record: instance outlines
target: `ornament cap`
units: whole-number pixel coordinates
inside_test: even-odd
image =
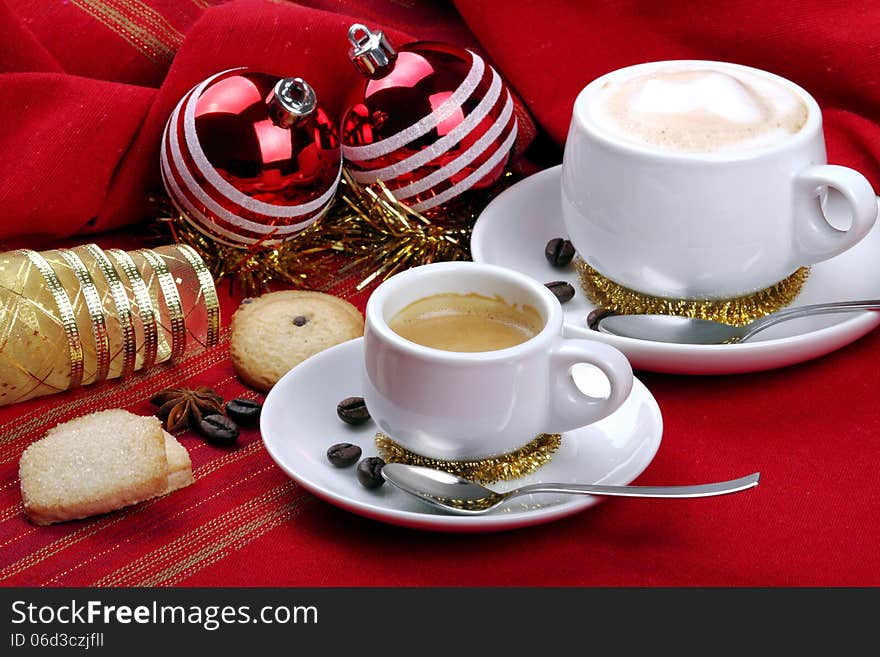
[[[266,99],[266,103],[269,114],[275,124],[280,127],[287,128],[291,127],[306,117],[310,116],[316,108],[316,95],[312,87],[301,78],[283,78],[277,82],[272,91]]]
[[[351,26],[348,33],[348,37],[352,47],[349,51],[349,56],[359,73],[367,77],[378,77],[385,69],[393,64],[397,57],[397,53],[382,31],[372,31],[362,24],[356,23]]]

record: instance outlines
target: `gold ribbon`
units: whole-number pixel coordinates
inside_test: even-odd
[[[172,361],[178,359],[183,355],[186,344],[186,336],[185,317],[176,284],[167,267],[159,255],[149,249],[139,249],[135,251],[142,256],[153,270],[158,280],[169,316],[172,339],[171,353],[170,357]]]
[[[107,251],[116,261],[125,274],[136,303],[144,334],[144,347],[142,369],[150,368],[156,362],[158,354],[158,330],[156,312],[153,307],[149,293],[138,269],[131,257],[126,252],[119,249],[108,249]]]
[[[206,347],[212,347],[218,345],[220,329],[220,306],[213,278],[204,262],[195,249],[185,244],[175,244],[177,250],[189,264],[196,274],[200,285],[200,296],[204,301],[207,317]]]
[[[93,243],[82,246],[86,251],[96,262],[106,282],[112,298],[122,333],[122,345],[123,359],[120,376],[125,377],[131,374],[135,368],[137,345],[132,311],[124,286],[116,270],[103,250]]]
[[[116,249],[103,250],[94,243],[42,252],[25,248],[1,254],[0,313],[4,339],[0,347],[0,405],[129,375],[136,371],[170,359],[181,360],[191,339],[208,348],[220,344],[220,305],[212,276],[202,259],[190,247],[177,245],[127,252]]]
[[[95,345],[96,370],[92,383],[97,383],[105,380],[109,371],[110,359],[110,343],[106,320],[106,315],[96,286],[84,263],[75,253],[68,249],[59,249],[58,252],[72,269],[80,286],[89,316]]]
[[[55,272],[46,260],[40,253],[26,249],[22,249],[18,252],[23,254],[41,274],[46,285],[53,297],[58,311],[58,315],[67,338],[70,373],[68,388],[78,387],[82,382],[84,367],[83,349],[75,314],[70,300],[64,288]]]

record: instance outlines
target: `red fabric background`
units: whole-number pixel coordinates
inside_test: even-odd
[[[770,70],[795,80],[816,96],[825,113],[830,161],[857,167],[880,188],[880,7],[867,3],[790,0],[768,9],[765,3],[725,1],[696,5],[692,2],[579,2],[575,0],[460,0],[456,3],[310,0],[297,3],[240,0],[210,8],[208,0],[82,0],[62,4],[28,0],[0,0],[0,147],[5,156],[0,163],[0,206],[4,210],[0,239],[24,235],[64,236],[85,231],[99,231],[149,219],[148,195],[161,190],[157,162],[161,130],[174,104],[193,84],[224,68],[246,65],[274,73],[300,75],[313,84],[323,105],[338,116],[356,74],[347,59],[347,27],[356,19],[384,29],[400,44],[413,39],[440,39],[478,48],[490,57],[533,114],[551,145],[537,156],[552,160],[563,143],[574,97],[589,80],[616,67],[654,59],[695,58],[730,60]]]
[[[876,392],[880,387],[880,334],[875,333],[831,355],[796,367],[750,375],[699,378],[638,373],[660,403],[666,425],[660,451],[638,483],[696,483],[762,471],[760,488],[741,495],[694,501],[613,500],[566,520],[517,532],[478,536],[429,535],[359,518],[313,498],[286,478],[261,448],[257,432],[246,432],[234,454],[205,446],[193,435],[183,435],[199,475],[198,484],[144,509],[46,529],[32,528],[19,514],[16,465],[22,449],[66,413],[117,405],[148,413],[150,392],[170,383],[212,384],[228,397],[247,391],[233,376],[223,345],[178,367],[161,367],[131,380],[0,409],[0,584],[384,585],[880,585],[880,501],[880,420]],[[22,0],[0,0],[0,240],[44,249],[45,239],[123,226],[149,218],[147,196],[158,189],[157,153],[160,131],[177,98],[198,80],[226,67],[242,65],[307,77],[331,111],[338,112],[353,72],[346,58],[345,33],[353,19],[384,27],[394,39],[437,38],[478,48],[491,58],[537,120],[540,132],[528,155],[543,165],[557,163],[572,101],[586,81],[618,66],[655,59],[688,57],[730,60],[764,68],[792,78],[815,95],[824,109],[830,160],[859,168],[880,189],[880,6],[847,2],[810,1],[767,3],[619,2],[460,0],[453,5],[437,2],[321,1],[287,3],[244,0],[206,9],[207,2],[84,0],[62,4]],[[94,236],[102,246],[133,246],[135,236]],[[125,21],[111,22],[108,7],[141,7]],[[225,325],[238,299],[224,295]]]

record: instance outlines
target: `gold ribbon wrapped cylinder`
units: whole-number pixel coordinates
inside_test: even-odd
[[[105,252],[92,243],[71,248],[37,252],[24,249],[0,254],[0,406],[110,379],[128,376],[134,371],[180,357],[189,343],[210,347],[218,343],[220,322],[219,305],[213,280],[195,250],[183,252],[177,245],[127,252],[116,250]]]

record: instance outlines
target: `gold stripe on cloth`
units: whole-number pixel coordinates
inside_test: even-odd
[[[184,570],[178,564],[153,577],[137,583],[138,586],[169,586],[178,584],[185,579],[221,560],[232,550],[237,550],[258,539],[274,529],[283,525],[301,513],[304,507],[312,502],[315,498],[308,496],[302,496],[289,500],[289,496],[298,492],[297,488],[285,485],[275,500],[266,500],[273,505],[249,522],[242,528],[233,527],[231,532],[215,540],[197,553]]]
[[[144,522],[137,517],[163,500],[163,497],[155,497],[144,502],[116,511],[111,514],[84,521],[86,525],[69,536],[74,539],[86,529],[93,529],[88,534],[93,535],[102,529],[107,529],[124,519],[135,518],[134,522]],[[227,453],[193,470],[196,482],[200,481],[212,473],[260,453],[264,444],[260,440]],[[99,568],[108,562],[108,551],[91,553],[88,557],[83,557],[73,566],[56,574],[50,579],[41,582],[41,586],[63,585],[62,579],[77,570],[93,569],[93,563]],[[199,496],[186,504],[177,506],[163,519],[166,523],[191,513],[209,501],[223,494],[240,482],[236,481],[206,497]],[[18,572],[0,571],[0,580],[37,565],[48,558],[65,550],[75,548],[79,540],[65,542],[63,546],[49,544],[54,548],[51,555],[41,554],[39,561],[31,561],[24,567],[14,564]],[[259,477],[261,473],[272,469],[268,466],[260,470],[253,470],[246,478]],[[127,571],[134,566],[134,560],[123,564],[115,571]],[[160,546],[155,549],[161,552],[164,547]],[[158,540],[152,541],[158,545]]]
[[[197,482],[206,477],[210,474],[261,452],[263,448],[262,441],[257,441],[246,446],[227,453],[205,464],[194,470],[194,477]],[[40,583],[42,586],[63,585],[62,579],[74,571],[84,568],[95,562],[100,563],[106,561],[106,554],[98,552],[80,560],[73,566],[56,574],[51,578]],[[102,523],[101,528],[110,526],[107,522],[118,516],[129,518],[140,514],[164,499],[160,497],[146,501],[134,506],[128,507],[112,514],[94,523]],[[177,517],[181,517],[206,503],[206,498],[199,497],[188,504],[175,509],[171,516],[165,518],[166,521]],[[126,571],[132,568],[133,562],[129,562],[113,572]],[[213,493],[209,499],[219,496],[235,484]],[[259,470],[255,470],[251,476],[259,476],[262,472],[271,470],[271,466]],[[65,549],[73,546],[65,545]],[[164,549],[160,546],[157,550]],[[32,567],[33,563],[26,567]]]
[[[214,517],[156,549],[135,559],[129,563],[94,581],[91,586],[101,587],[114,586],[157,586],[172,578],[199,570],[222,557],[233,544],[245,544],[259,537],[291,516],[294,510],[312,498],[299,488],[295,482],[288,480]],[[252,475],[262,475],[273,470],[271,466],[266,466]],[[290,500],[290,494],[299,493],[294,499]]]
[[[673,315],[712,320],[736,326],[742,326],[754,320],[777,311],[787,306],[796,298],[809,276],[810,267],[802,267],[786,278],[772,286],[747,295],[725,299],[677,299],[647,295],[623,286],[605,277],[581,259],[576,259],[575,264],[581,286],[587,298],[601,308],[623,314],[654,314]]]
[[[93,17],[152,61],[171,60],[183,41],[183,35],[160,13],[138,0],[71,0],[71,4]]]
[[[94,263],[101,272],[106,289],[112,300],[116,315],[109,315],[108,332],[111,336],[111,344],[119,346],[119,350],[111,349],[111,364],[108,376],[114,378],[118,376],[125,377],[131,374],[135,368],[137,349],[135,328],[131,307],[123,284],[118,273],[104,251],[93,242],[73,249],[76,253],[77,249],[83,249],[89,257],[89,261]],[[122,361],[117,366],[119,352],[122,356]]]
[[[95,374],[89,383],[97,383],[106,379],[109,371],[110,361],[110,342],[107,327],[106,315],[96,286],[83,261],[72,251],[68,249],[59,249],[58,252],[69,265],[74,272],[79,284],[89,316],[95,347]]]
[[[207,351],[195,347],[188,355],[191,360],[172,368],[162,368],[148,378],[149,388],[144,389],[144,379],[137,377],[126,379],[117,386],[81,390],[83,397],[64,404],[63,416],[72,411],[79,415],[106,408],[108,403],[123,408],[141,401],[160,389],[176,386],[196,375],[207,371],[229,358],[226,350],[221,348]],[[156,498],[108,515],[103,515],[70,525],[71,532],[63,535],[10,563],[0,565],[0,582],[46,561],[58,554],[77,547],[88,538],[114,526],[128,518],[139,515],[164,498]],[[254,452],[250,452],[250,445],[228,453],[193,470],[197,480],[238,460],[244,456],[262,452],[262,441],[252,443]],[[53,420],[31,428],[31,438],[40,437]],[[22,450],[18,446],[9,460],[18,459]],[[228,332],[224,331],[223,340],[228,341]],[[119,396],[120,390],[125,392]]]
[[[64,330],[68,342],[69,379],[68,388],[78,387],[82,381],[84,370],[84,357],[83,348],[73,306],[68,295],[55,272],[41,253],[25,249],[18,252],[27,257],[30,262],[40,273],[55,302],[58,313],[58,318]]]
[[[214,516],[185,533],[170,540],[162,546],[135,559],[112,572],[92,582],[89,586],[156,586],[168,578],[198,564],[213,552],[227,549],[230,543],[247,539],[260,523],[285,511],[281,500],[288,501],[289,495],[296,490],[295,482],[288,480],[280,485],[247,500],[235,507]],[[258,471],[262,475],[272,470],[268,466]]]
[[[170,359],[174,361],[180,358],[186,348],[186,333],[185,318],[179,293],[175,281],[161,257],[150,249],[139,249],[135,252],[143,257],[158,280],[167,313],[170,326],[166,326],[164,322],[160,321],[160,325],[167,331],[171,332],[171,350]],[[142,277],[145,273],[141,269]],[[160,317],[163,316],[160,309]]]
[[[158,325],[158,309],[154,308],[148,289],[136,265],[128,253],[119,249],[109,249],[105,251],[112,256],[125,275],[131,295],[134,299],[140,321],[141,334],[138,338],[139,350],[142,349],[142,360],[139,368],[151,368],[156,362],[165,360],[170,353],[163,339],[162,348],[160,352]]]
[[[561,434],[541,434],[524,446],[512,452],[489,458],[476,460],[442,460],[422,456],[406,449],[380,431],[374,439],[381,457],[388,463],[402,463],[421,466],[440,470],[484,484],[505,480],[517,479],[533,472],[549,462],[561,443]]]

